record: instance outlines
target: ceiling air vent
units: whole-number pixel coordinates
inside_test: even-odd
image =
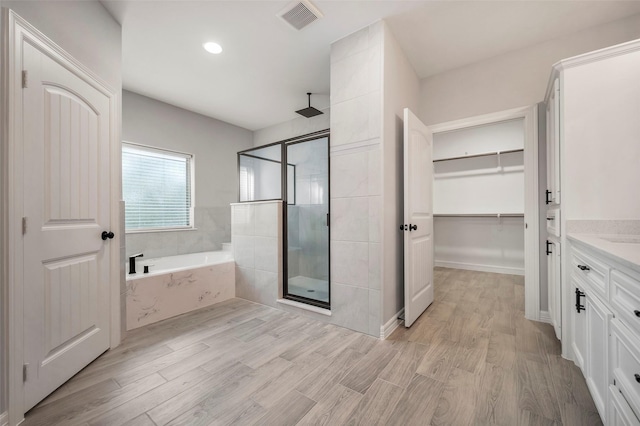
[[[299,0],[290,4],[277,15],[290,25],[298,30],[300,30],[318,19],[323,17],[323,15],[309,0]]]

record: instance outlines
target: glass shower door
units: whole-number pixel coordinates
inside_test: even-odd
[[[287,179],[286,240],[286,262],[287,276],[284,287],[284,297],[326,308],[330,308],[329,263],[329,228],[328,224],[329,202],[329,140],[327,136],[315,139],[286,144]]]

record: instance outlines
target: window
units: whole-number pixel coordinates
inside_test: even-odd
[[[125,226],[127,232],[179,229],[193,229],[193,207],[192,203],[193,195],[193,155],[125,143],[122,150],[122,174],[123,196],[125,203]]]

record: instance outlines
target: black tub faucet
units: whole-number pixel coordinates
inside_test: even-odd
[[[143,253],[138,253],[140,254],[136,254],[129,257],[129,274],[136,274],[136,270],[135,259],[139,257],[143,257]]]

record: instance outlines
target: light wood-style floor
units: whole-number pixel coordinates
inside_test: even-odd
[[[103,355],[28,413],[25,425],[220,425],[224,424],[259,425],[375,425],[592,425],[602,424],[579,369],[559,356],[560,347],[550,326],[524,320],[524,290],[522,277],[437,268],[435,302],[410,329],[400,328],[385,341],[236,298],[206,310],[158,323],[130,333],[121,346]]]

